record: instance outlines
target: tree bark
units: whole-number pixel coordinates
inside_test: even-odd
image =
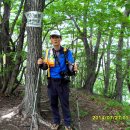
[[[123,72],[122,63],[122,56],[123,42],[124,32],[125,28],[127,25],[127,23],[126,22],[122,22],[121,25],[120,33],[119,37],[118,46],[118,51],[116,57],[116,76],[117,80],[116,81],[115,92],[115,96],[116,100],[120,102],[122,101],[122,97],[123,85],[124,77],[122,76],[124,76]],[[129,16],[130,10],[130,9],[128,9],[126,8],[124,12],[124,16],[127,17]],[[129,3],[129,1],[127,0],[128,5]]]
[[[0,2],[0,55],[2,56],[2,41],[1,43],[2,37],[1,38],[2,35],[2,23],[1,10],[1,3],[3,2]],[[2,58],[1,56],[0,58],[0,90],[2,87],[2,79],[3,69],[3,65]]]
[[[97,39],[96,46],[94,51],[90,50],[92,49],[90,48],[85,49],[86,53],[87,53],[86,58],[87,56],[87,73],[86,71],[87,75],[84,87],[86,88],[87,92],[92,94],[93,92],[93,87],[96,80],[97,74],[96,70],[98,63],[97,64],[98,60],[98,51],[100,43],[101,37],[101,31],[100,29],[98,30]],[[87,44],[86,40],[84,40],[84,44]],[[89,53],[86,51],[89,50]]]
[[[130,54],[128,54],[127,65],[127,74],[126,78],[129,94],[130,92]],[[129,41],[129,37],[128,39],[127,46],[128,50],[130,48]]]
[[[129,92],[130,94],[130,72],[128,70],[127,77],[127,84]],[[128,68],[126,69],[130,70],[130,60],[128,60],[127,65]],[[129,58],[130,58],[130,57],[129,56]]]
[[[38,72],[38,68],[37,61],[40,56],[41,58],[42,52],[42,28],[38,27],[27,27],[27,38],[28,46],[27,63],[26,74],[26,78],[25,83],[26,81],[25,90],[25,111],[28,115],[32,114],[34,101],[35,91],[36,86],[37,82]],[[29,11],[36,11],[43,12],[43,7],[45,3],[45,0],[27,0],[28,10]]]
[[[84,25],[83,27],[83,31],[81,31],[81,30],[74,18],[70,16],[70,17],[74,23],[80,35],[81,41],[82,39],[85,48],[86,60],[87,68],[86,75],[86,79],[84,87],[87,91],[87,93],[88,93],[92,94],[93,92],[93,86],[96,80],[97,73],[96,70],[98,63],[97,64],[98,60],[98,53],[101,37],[101,30],[99,26],[97,34],[97,40],[96,45],[94,50],[93,52],[92,43],[92,26],[90,30],[91,30],[90,35],[91,33],[90,37],[91,35],[90,40],[90,45],[88,41],[87,28],[87,16],[88,8],[86,8],[86,4],[87,6],[86,2],[84,8],[83,24]]]
[[[4,93],[7,87],[9,80],[11,76],[11,66],[13,65],[12,60],[10,54],[11,50],[10,48],[10,44],[9,40],[10,42],[9,30],[9,26],[10,10],[10,2],[4,2],[4,12],[2,24],[2,38],[1,40],[3,53],[6,54],[6,63],[4,67],[3,68],[3,77],[2,82],[3,86],[2,87],[1,92]]]
[[[104,81],[105,86],[104,91],[104,96],[106,96],[108,92],[109,83],[110,75],[110,50],[112,42],[112,38],[113,36],[114,35],[110,34],[107,47],[107,58],[106,63],[104,60],[105,68]]]
[[[21,52],[22,52],[24,40],[24,36],[26,23],[26,19],[24,15],[23,14],[22,23],[20,29],[20,34],[18,38],[19,40],[18,39],[18,44],[16,48],[16,59],[14,67],[13,67],[11,76],[9,81],[8,86],[5,93],[7,94],[5,95],[9,95],[14,91],[12,90],[16,90],[14,88],[16,81],[18,75],[20,70],[19,69],[20,66],[23,61]],[[26,10],[27,10],[26,7],[26,2],[24,6],[25,8],[24,14]]]
[[[118,51],[116,57],[116,80],[117,78],[116,82],[115,91],[115,95],[116,101],[117,99],[120,103],[122,101],[122,97],[123,85],[123,76],[122,61],[122,55],[123,41],[124,29],[125,27],[123,23],[121,26],[121,28],[118,44]]]

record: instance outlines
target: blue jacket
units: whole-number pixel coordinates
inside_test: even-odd
[[[65,58],[64,50],[62,49],[65,49],[61,46],[59,51],[58,52],[58,56],[57,54],[58,62],[56,58],[55,59],[55,63],[54,67],[50,67],[50,77],[53,78],[62,78],[60,74],[61,71],[66,72],[67,72],[67,68]],[[66,55],[66,61],[67,59],[69,63],[73,64],[74,63],[74,59],[71,51],[68,49]],[[48,55],[49,57],[49,53],[48,51]]]

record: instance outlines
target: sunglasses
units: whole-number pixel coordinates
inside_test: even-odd
[[[51,38],[61,38],[61,36],[53,35],[52,34]]]

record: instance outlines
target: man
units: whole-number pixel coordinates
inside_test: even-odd
[[[65,63],[68,63],[69,67],[69,71],[72,72],[72,76],[77,70],[77,66],[78,65],[74,64],[74,60],[72,54],[73,53],[69,50],[70,49],[66,50],[66,56],[65,53],[64,49],[61,45],[61,42],[62,38],[60,32],[57,30],[53,30],[50,34],[50,39],[53,46],[53,48],[47,51],[46,50],[46,55],[44,60],[40,58],[38,61],[39,67],[45,70],[48,69],[48,93],[50,101],[52,111],[53,115],[53,124],[51,128],[56,130],[59,128],[61,119],[59,112],[58,101],[60,101],[62,109],[65,127],[65,130],[72,130],[71,125],[71,117],[69,105],[69,81],[67,72],[68,72],[67,64]]]

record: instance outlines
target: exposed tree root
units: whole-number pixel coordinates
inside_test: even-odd
[[[23,116],[22,121],[23,121],[28,118],[28,116],[24,111],[24,106],[23,108],[24,102],[24,98],[23,100],[18,106],[14,108],[7,114],[1,116],[0,118],[0,122],[4,121],[2,120],[10,119],[11,120],[14,116],[18,115],[22,115]],[[32,115],[31,124],[30,122],[30,127],[32,127],[32,130],[38,130],[38,123],[36,122],[38,122],[48,127],[51,127],[51,123],[50,123],[42,118],[39,114],[36,113],[36,117],[35,115]],[[16,126],[12,124],[8,124],[14,127],[19,130],[20,129]],[[48,102],[48,100],[44,101],[42,102]],[[48,110],[41,110],[44,111],[50,111]]]
[[[38,119],[39,123],[40,123],[48,127],[51,127],[51,123],[50,123],[47,121],[46,121],[43,119],[42,118],[40,115],[38,115]]]
[[[17,105],[19,106],[13,108],[11,112],[7,114],[0,117],[0,120],[9,119],[13,118],[15,115],[20,114],[21,114],[21,111],[23,106],[24,100],[20,103],[22,104]]]

